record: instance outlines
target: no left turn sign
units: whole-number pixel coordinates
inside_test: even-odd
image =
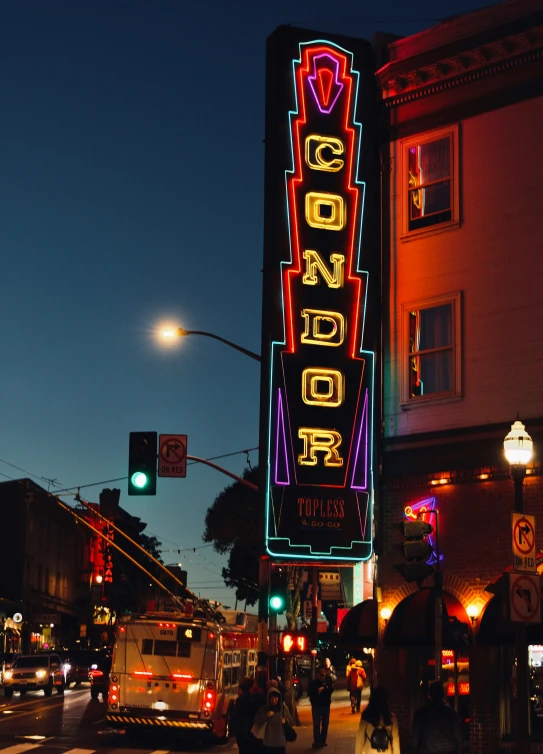
[[[186,477],[187,443],[187,435],[161,435],[159,437],[158,468],[158,475],[161,477]]]
[[[510,615],[512,621],[530,623],[541,623],[541,605],[540,576],[533,574],[509,572],[509,591]]]

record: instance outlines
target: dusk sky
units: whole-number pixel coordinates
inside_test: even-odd
[[[287,23],[321,31],[369,38],[376,30],[407,35],[433,25],[441,18],[490,4],[473,0],[429,0],[331,3],[324,0],[273,0],[269,2],[203,0],[5,0],[0,4],[0,37],[2,113],[0,235],[2,266],[2,367],[0,371],[0,480],[34,475],[34,480],[51,490],[80,487],[85,500],[96,501],[103,486],[120,486],[122,507],[147,522],[147,531],[163,541],[165,563],[183,562],[193,591],[234,607],[233,593],[220,585],[223,559],[202,543],[205,512],[230,479],[202,465],[190,465],[186,479],[158,479],[157,497],[127,497],[128,434],[135,430],[188,434],[190,454],[209,459],[258,446],[259,364],[208,338],[188,337],[165,350],[153,335],[162,322],[213,332],[259,353],[260,343],[263,210],[265,41],[276,26]],[[241,475],[248,455],[240,453],[216,462]],[[252,449],[248,459],[256,466],[259,453]]]

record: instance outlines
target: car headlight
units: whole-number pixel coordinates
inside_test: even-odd
[[[8,680],[12,679],[13,673],[11,670],[6,670],[4,674],[4,680]]]
[[[96,670],[98,666],[96,665],[98,664],[92,664],[91,667],[92,670]]]
[[[63,665],[64,671],[65,672],[67,672],[71,670],[71,665],[67,663]]]
[[[36,677],[42,679],[46,677],[47,675],[47,671],[42,669],[36,671]]]

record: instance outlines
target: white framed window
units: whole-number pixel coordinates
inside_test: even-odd
[[[402,165],[400,178],[402,201],[402,237],[405,241],[415,236],[458,227],[460,223],[459,212],[459,162],[458,125],[418,135],[401,142]]]
[[[402,361],[401,403],[404,407],[428,401],[462,396],[461,373],[461,293],[452,294],[402,305]]]

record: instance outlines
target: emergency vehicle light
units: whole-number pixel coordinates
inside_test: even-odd
[[[148,671],[134,671],[133,673],[134,675],[147,676],[152,676],[153,674],[152,672]]]

